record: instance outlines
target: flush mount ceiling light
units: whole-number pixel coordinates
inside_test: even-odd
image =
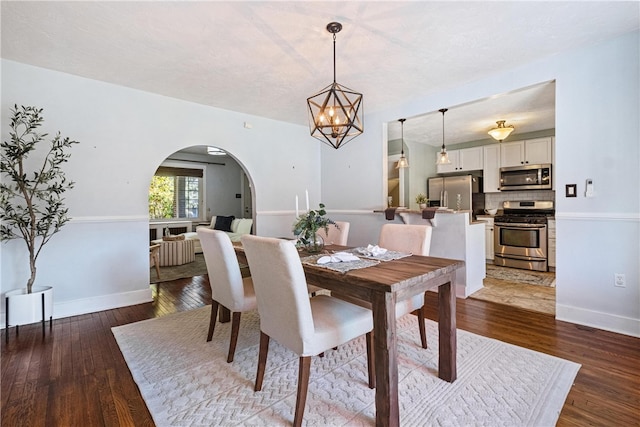
[[[336,34],[343,28],[339,22],[331,22],[326,27],[327,31],[333,34],[333,83],[307,99],[309,115],[309,123],[311,136],[337,149],[355,137],[363,133],[363,126],[362,95],[336,82],[336,55],[335,51],[336,41]]]
[[[500,120],[495,123],[497,123],[497,127],[490,130],[488,134],[500,142],[501,142],[505,139],[513,132],[515,128],[510,125],[505,127],[505,120]]]
[[[398,120],[401,124],[401,143],[402,145],[401,156],[397,163],[396,168],[397,169],[408,168],[409,166],[407,158],[405,157],[404,150],[404,145],[403,130],[404,122],[407,120],[404,118]]]
[[[210,155],[215,155],[219,156],[226,155],[226,152],[218,148],[214,147],[207,147],[207,153]]]
[[[439,110],[442,114],[442,144],[441,151],[439,154],[436,164],[441,165],[451,164],[451,162],[446,151],[445,145],[444,122],[444,116],[448,109],[444,108]]]

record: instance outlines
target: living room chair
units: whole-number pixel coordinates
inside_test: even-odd
[[[347,246],[348,237],[350,226],[350,222],[340,221],[335,221],[335,225],[331,223],[328,227],[328,233],[324,229],[320,229],[316,234],[320,235],[326,244],[331,245],[331,244],[338,245]]]
[[[381,229],[378,246],[385,249],[417,255],[428,256],[430,251],[432,231],[432,227],[427,225],[389,224],[384,224]],[[428,348],[424,313],[423,309],[425,298],[425,294],[420,294],[396,303],[396,317],[399,318],[414,311],[417,316],[422,349]],[[368,308],[372,307],[370,303],[352,297],[348,297],[340,294],[331,293],[336,297],[362,306]]]
[[[160,269],[159,252],[161,245],[159,244],[153,244],[155,245],[150,245],[150,267],[155,267],[157,278],[160,279]]]
[[[257,306],[256,297],[251,277],[242,277],[238,261],[231,240],[225,232],[206,228],[197,229],[206,264],[212,295],[212,306],[207,341],[211,341],[215,328],[219,305],[223,306],[230,310],[232,314],[231,334],[227,362],[233,361],[239,330],[241,312],[255,310]]]
[[[299,355],[299,368],[296,405],[293,426],[301,426],[307,394],[311,362],[311,357],[366,334],[367,356],[372,355],[372,336],[373,322],[370,310],[326,295],[319,295],[309,299],[305,276],[299,254],[293,242],[287,240],[249,235],[244,235],[242,242],[253,278],[257,299],[261,334],[255,391],[261,391],[265,371],[269,342],[271,338]],[[374,387],[374,377],[372,360],[368,356],[369,376],[369,386]]]

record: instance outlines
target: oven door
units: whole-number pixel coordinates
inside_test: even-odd
[[[518,259],[547,260],[547,224],[501,223],[496,223],[494,227],[494,247],[495,255],[503,257],[513,257]]]

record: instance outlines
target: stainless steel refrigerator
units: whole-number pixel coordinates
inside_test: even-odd
[[[479,205],[482,193],[480,193],[481,183],[481,178],[470,175],[464,175],[460,176],[453,176],[428,178],[428,197],[430,206],[440,206],[458,210],[475,210]],[[460,199],[460,206],[458,206],[458,196]]]

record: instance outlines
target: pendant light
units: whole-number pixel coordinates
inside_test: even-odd
[[[505,120],[500,120],[495,123],[497,123],[497,127],[490,130],[488,134],[500,142],[507,138],[514,130],[514,126],[510,125],[505,127]]]
[[[442,114],[442,123],[443,121],[442,128],[442,144],[441,151],[439,154],[436,164],[441,165],[451,164],[451,162],[446,151],[445,145],[444,126],[444,114],[449,110],[445,108],[439,110]]]
[[[311,136],[337,149],[362,133],[364,129],[363,124],[362,95],[336,82],[336,34],[343,28],[339,22],[331,22],[326,27],[327,31],[333,34],[333,83],[307,99],[309,116],[309,123]]]
[[[404,118],[398,120],[401,124],[401,143],[402,145],[401,156],[397,163],[396,168],[397,169],[408,168],[409,166],[407,158],[405,157],[404,150],[404,145],[403,130],[404,122],[407,120]]]

